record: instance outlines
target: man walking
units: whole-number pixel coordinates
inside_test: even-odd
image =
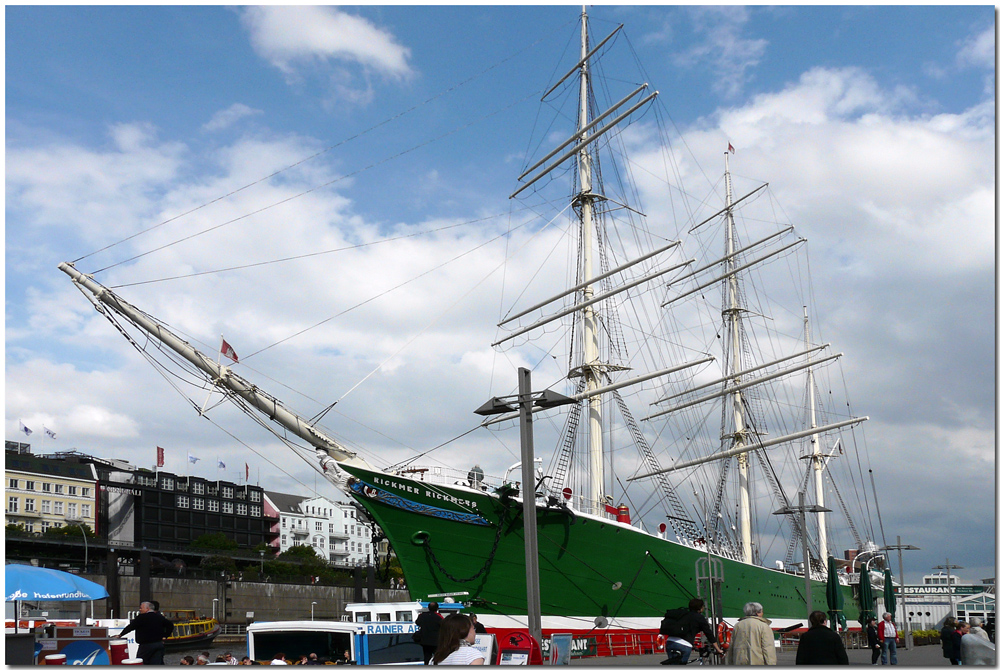
[[[155,609],[151,602],[141,602],[139,613],[116,637],[120,638],[130,632],[135,631],[135,637],[138,644],[137,658],[142,659],[144,665],[164,665],[164,638],[168,637],[175,626]]]
[[[774,634],[770,626],[771,621],[763,617],[763,609],[761,604],[757,602],[747,602],[743,609],[744,617],[739,620],[734,628],[729,649],[726,655],[726,663],[733,665],[776,665],[777,661],[774,643]]]
[[[443,619],[438,612],[438,603],[432,601],[428,605],[428,611],[420,613],[415,622],[419,629],[415,635],[414,641],[416,641],[423,647],[424,655],[424,664],[428,665],[437,647],[439,630]]]
[[[897,665],[897,650],[898,632],[892,620],[892,614],[887,612],[883,614],[883,620],[879,623],[878,630],[878,635],[879,639],[882,644],[882,651],[881,660],[883,665],[890,663],[893,665]]]

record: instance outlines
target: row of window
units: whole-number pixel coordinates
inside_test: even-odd
[[[40,492],[45,493],[52,493],[59,495],[90,497],[92,489],[89,487],[83,487],[75,485],[54,484],[50,482],[40,482]],[[33,480],[21,480],[17,478],[8,478],[8,489],[20,490],[22,483],[24,491],[36,491],[36,482]]]
[[[349,551],[354,552],[367,552],[370,546],[366,543],[356,542],[349,542]],[[325,547],[324,537],[315,535],[312,539],[312,546],[322,549]],[[281,541],[282,545],[287,544],[287,535],[281,535]],[[337,542],[331,541],[330,546],[331,550],[336,550]],[[293,546],[299,546],[299,541],[293,538],[292,542]],[[348,544],[345,540],[345,550],[348,550]]]
[[[202,498],[189,498],[188,496],[176,495],[176,506],[183,509],[206,510],[206,499]],[[207,511],[212,512],[220,512],[220,504],[218,500],[212,499],[207,499]],[[221,503],[221,511],[225,514],[234,514],[234,503],[225,501]],[[248,506],[244,503],[235,503],[235,513],[241,515],[247,515],[248,511]],[[249,505],[249,515],[255,517],[260,517],[262,512],[260,505]]]
[[[370,534],[370,530],[366,526],[358,524],[356,525],[344,525],[344,532],[350,535],[355,534],[366,537]],[[292,519],[289,525],[287,517],[281,516],[281,528],[305,528],[307,523],[300,519]],[[322,532],[324,528],[323,526],[324,522],[320,521],[314,521],[314,530],[317,532]],[[336,533],[336,525],[331,521],[328,525],[328,533]]]
[[[229,499],[234,498],[234,492],[237,499],[244,499],[245,495],[242,490],[236,491],[230,486],[223,486],[219,487],[199,481],[190,482],[190,487],[184,482],[177,482],[177,489],[186,492],[190,490],[190,494],[197,495],[218,495],[221,487],[221,497]],[[175,481],[170,478],[163,478],[160,482],[160,489],[171,491],[175,489]],[[249,490],[249,498],[251,502],[261,502],[261,490]]]
[[[76,517],[79,509],[79,516],[83,518],[91,518],[91,504],[80,504],[73,502],[65,503],[65,512],[68,517]],[[64,501],[51,501],[43,498],[40,502],[40,513],[62,515],[64,512]],[[9,496],[7,500],[7,513],[20,513],[20,498],[17,496]],[[24,498],[24,513],[32,513],[36,511],[36,498]]]
[[[52,522],[45,520],[41,521],[39,530],[42,534],[51,528],[60,528],[64,524],[57,522]],[[35,526],[34,522],[29,521],[24,524],[25,530],[30,533],[35,533]]]

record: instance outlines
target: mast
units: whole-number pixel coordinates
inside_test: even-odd
[[[585,302],[594,297],[593,277],[594,233],[592,175],[592,164],[589,150],[583,147],[578,154],[580,193],[576,196],[580,206],[584,295]],[[591,498],[598,502],[598,510],[604,498],[602,401],[600,394],[590,396],[588,401],[590,481]],[[597,317],[593,306],[589,305],[583,311],[583,331],[584,359],[582,369],[586,390],[591,393],[601,385],[598,376],[601,363],[599,358]],[[581,31],[581,66],[578,128],[581,132],[579,141],[581,145],[586,143],[588,135],[586,129],[589,124],[589,78],[587,16],[585,5],[582,10]]]
[[[824,507],[823,473],[825,460],[819,444],[819,432],[811,434],[812,453],[810,459],[813,471],[817,507]],[[828,554],[826,520],[825,513],[819,511],[817,515],[819,550],[819,559],[825,567]],[[810,428],[817,429],[815,402],[815,388],[813,368],[809,366],[807,374],[807,385],[809,401],[810,421]],[[811,342],[811,335],[807,310],[803,305],[806,350],[810,350]],[[811,362],[811,353],[806,359]]]
[[[734,272],[736,261],[734,253],[735,245],[735,224],[732,212],[732,196],[731,177],[729,169],[729,151],[725,155],[726,215],[726,242],[727,270],[731,272],[727,280],[728,294],[728,307],[724,310],[723,315],[727,322],[731,353],[729,373],[737,389],[733,394],[733,450],[745,448],[746,444],[743,397],[739,387],[741,380],[741,309],[739,305],[738,282],[738,274]],[[749,452],[739,452],[737,457],[739,484],[739,529],[742,560],[747,563],[752,563],[751,523],[749,483]]]

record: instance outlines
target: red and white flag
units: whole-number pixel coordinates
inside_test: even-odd
[[[239,361],[238,357],[232,346],[227,343],[223,337],[221,348],[221,354],[229,358],[233,361],[238,363]]]
[[[735,150],[732,144],[730,142],[728,145],[728,152],[734,154],[735,154]]]
[[[165,453],[163,448],[157,446],[157,467],[164,467],[165,461]]]

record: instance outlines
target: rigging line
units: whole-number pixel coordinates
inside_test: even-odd
[[[521,103],[536,94],[533,92],[486,115],[450,130],[416,145],[351,172],[288,197],[239,216],[207,228],[174,241],[146,251],[95,271],[93,274],[105,271],[200,236],[295,200],[309,194],[355,176],[420,149],[444,138],[466,129],[480,122],[493,117]]]
[[[491,220],[504,215],[502,213],[433,229],[406,234],[375,241],[362,243],[276,259],[197,272],[143,281],[108,286],[112,289],[164,282],[257,267],[303,259],[334,253],[365,248],[400,240],[412,238],[435,233],[467,225]],[[524,211],[524,207],[515,211]]]
[[[481,77],[548,39],[549,35],[547,34],[481,71],[422,101],[364,130],[325,148],[309,156],[236,189],[193,208],[104,247],[84,255],[74,261],[74,263],[107,250],[158,228],[164,225],[200,210],[272,178],[280,174],[314,159],[334,149],[353,141],[418,109],[452,92]]]
[[[887,546],[888,544],[885,538],[885,534],[877,496],[877,491],[875,485],[874,477],[872,469],[868,471],[871,481],[872,488],[879,524],[880,530],[882,537],[882,546]]]
[[[501,263],[474,284],[454,301],[435,318],[429,322],[419,331],[354,385],[338,398],[337,402],[342,400],[426,332],[495,273],[506,266],[506,257]],[[499,235],[467,251],[437,267],[431,269],[407,282],[413,281],[420,276],[425,275],[494,241],[505,235]],[[551,225],[553,221],[549,221],[538,230],[519,248],[522,248]],[[516,229],[528,224],[527,220],[515,228]]]
[[[484,242],[469,249],[454,257],[404,281],[384,291],[331,316],[247,355],[245,358],[250,358],[301,335],[345,314],[355,310],[392,292],[425,276],[436,271],[449,264],[480,249],[509,234],[503,233],[489,239]],[[402,347],[384,361],[350,390],[352,390],[400,352]],[[528,220],[512,229],[516,230],[532,222]],[[448,310],[440,315],[426,327],[432,325],[445,314]],[[492,272],[478,282],[476,286],[490,276]],[[343,399],[347,394],[346,392],[337,402]],[[409,341],[403,347],[407,346]]]
[[[436,446],[419,453],[412,457],[393,465],[389,466],[389,470],[406,467],[415,460],[451,443],[477,430],[481,426],[477,424],[476,426]]]

